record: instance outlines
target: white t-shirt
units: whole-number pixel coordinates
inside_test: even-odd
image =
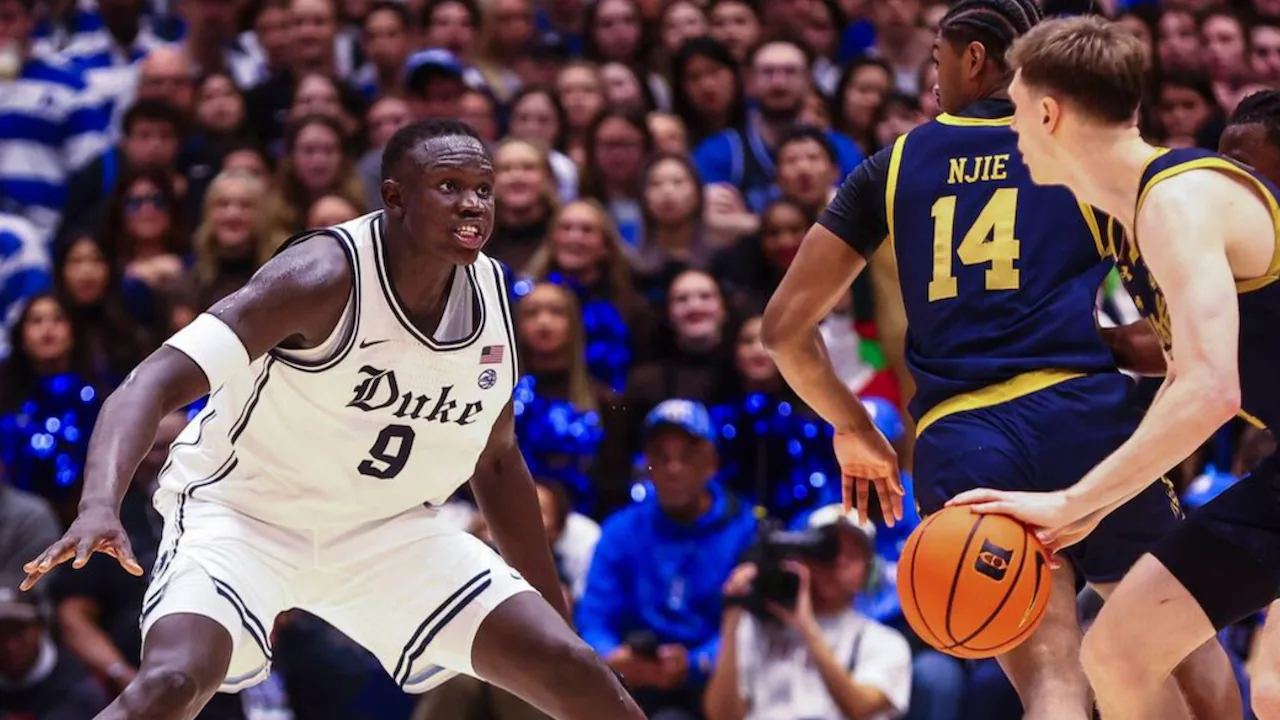
[[[737,633],[740,691],[751,706],[745,720],[839,720],[842,716],[827,690],[800,634],[782,625],[766,625],[748,613],[738,625]],[[854,682],[881,689],[893,708],[869,720],[891,720],[902,716],[908,707],[911,685],[911,656],[907,641],[900,633],[853,611],[849,610],[837,616],[818,619],[822,635],[834,657],[847,667]]]

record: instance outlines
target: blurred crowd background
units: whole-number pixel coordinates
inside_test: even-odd
[[[485,251],[510,267],[522,370],[516,397],[520,442],[538,484],[542,513],[579,632],[621,673],[652,718],[1014,720],[1019,702],[994,662],[961,662],[925,648],[904,624],[895,589],[896,558],[913,524],[856,526],[833,511],[840,487],[827,426],[789,392],[760,341],[760,312],[834,188],[860,160],[938,113],[931,48],[946,2],[909,0],[0,0],[0,595],[0,719],[81,720],[91,717],[133,677],[139,658],[138,616],[145,584],[100,555],[78,572],[61,572],[32,595],[14,593],[23,564],[57,537],[75,514],[88,440],[104,397],[162,340],[240,285],[292,234],[377,211],[380,150],[395,130],[416,117],[463,118],[491,145],[496,172],[497,227]],[[1046,1],[1048,13],[1099,12],[1118,19],[1151,45],[1151,82],[1142,131],[1165,145],[1215,147],[1224,117],[1248,93],[1280,84],[1280,0]],[[496,688],[461,677],[421,697],[405,696],[368,654],[317,618],[295,610],[277,619],[272,680],[237,696],[218,696],[201,720],[435,719],[502,720],[544,717]],[[880,252],[821,328],[834,363],[900,451],[908,487],[913,429],[900,408],[913,389],[900,364],[905,325],[892,257]],[[1175,480],[1187,507],[1204,502],[1275,446],[1269,434],[1232,425],[1180,467]],[[148,501],[167,449],[188,416],[167,417],[121,512],[143,566],[153,562],[161,523]],[[736,601],[762,572],[769,548],[792,547],[781,566],[801,578],[791,607]],[[1100,323],[1130,323],[1137,315],[1113,277],[1099,292]],[[442,518],[483,536],[486,528],[464,492],[440,510]],[[1245,682],[1255,619],[1222,634]],[[1085,595],[1082,619],[1097,608]]]

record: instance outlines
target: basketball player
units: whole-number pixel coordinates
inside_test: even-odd
[[[270,670],[272,620],[290,606],[312,611],[370,650],[406,692],[422,692],[461,671],[505,688],[558,719],[642,718],[614,676],[562,620],[563,603],[542,527],[535,490],[515,440],[510,399],[517,372],[511,316],[501,267],[480,252],[493,226],[492,165],[481,141],[464,123],[432,119],[397,130],[384,151],[381,193],[387,210],[296,238],[242,289],[196,319],[140,365],[104,405],[91,445],[79,515],[64,537],[27,565],[26,589],[63,561],[82,568],[92,551],[107,553],[134,575],[142,573],[117,518],[122,496],[162,417],[210,392],[209,402],[173,445],[154,500],[166,520],[162,543],[142,612],[143,658],[137,678],[98,718],[179,720],[193,717],[217,690],[233,692],[262,680]],[[468,480],[502,553],[530,584],[478,539],[440,526],[435,508]]]
[[[1280,421],[1280,283],[1280,190],[1258,171],[1213,152],[1197,149],[1171,150],[1149,146],[1134,127],[1144,79],[1145,46],[1122,27],[1095,17],[1047,22],[1016,43],[1010,56],[1016,72],[1011,88],[1020,147],[1036,183],[1066,184],[1082,199],[1105,210],[1115,219],[1111,242],[1127,288],[1161,340],[1169,360],[1165,384],[1133,436],[1068,490],[1039,494],[979,490],[956,499],[980,511],[1007,513],[1037,527],[1055,549],[1073,544],[1109,520],[1113,510],[1189,455],[1237,413],[1275,428]],[[1135,565],[1103,608],[1084,643],[1083,661],[1105,720],[1136,720],[1157,717],[1158,690],[1166,677],[1219,629],[1268,605],[1280,586],[1280,457],[1264,459],[1249,476],[1199,509]],[[1260,128],[1243,135],[1236,119],[1223,145],[1276,171],[1276,141]],[[1261,719],[1276,718],[1274,649],[1266,651],[1271,665],[1255,687],[1255,709]],[[1263,638],[1270,637],[1277,619],[1272,615]]]
[[[1008,489],[1056,489],[1065,487],[1130,436],[1143,412],[1131,399],[1132,381],[1116,371],[1116,359],[1100,335],[1094,317],[1096,292],[1113,263],[1102,242],[1099,217],[1063,189],[1034,186],[1019,158],[1006,89],[1011,75],[1003,57],[1013,40],[1040,20],[1033,0],[961,0],[943,16],[935,49],[942,116],[902,137],[852,172],[805,242],[767,309],[763,332],[789,385],[836,427],[835,449],[844,475],[846,503],[856,484],[860,514],[865,512],[871,482],[888,517],[901,511],[895,454],[833,370],[815,329],[887,235],[896,258],[908,323],[906,358],[918,388],[910,408],[917,422],[914,478],[922,513],[934,512],[957,493],[993,483]],[[1081,635],[1075,600],[1078,583],[1089,582],[1105,595],[1148,547],[1177,522],[1179,510],[1166,484],[1151,482],[1054,575],[1054,588],[1044,622],[1027,642],[999,658],[1031,719],[1087,720],[1093,711],[1090,692],[1078,658]],[[1178,675],[1199,717],[1238,717],[1240,700],[1224,650],[1213,641]]]

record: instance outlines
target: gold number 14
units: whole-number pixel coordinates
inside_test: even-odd
[[[1018,189],[1014,188],[1001,188],[996,190],[957,247],[955,253],[964,265],[990,264],[985,273],[985,286],[987,290],[1013,290],[1019,288],[1019,270],[1013,265],[1019,257],[1020,243],[1014,236]],[[955,195],[940,197],[932,207],[931,214],[934,220],[933,275],[928,287],[929,302],[957,297],[957,280],[953,273],[954,219],[957,199]]]

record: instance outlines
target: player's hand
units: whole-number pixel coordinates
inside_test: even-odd
[[[1101,511],[1082,509],[1068,500],[1066,493],[1060,491],[1039,493],[1035,492],[1004,491],[981,488],[961,493],[947,502],[947,506],[969,505],[974,512],[985,514],[1001,514],[1009,516],[1035,529],[1035,534],[1048,549],[1055,552],[1078,542],[1088,535],[1104,515]]]
[[[107,508],[96,508],[81,512],[62,537],[34,559],[23,566],[27,576],[20,586],[23,591],[29,590],[44,576],[57,566],[71,560],[73,569],[83,568],[95,551],[114,557],[126,571],[135,576],[142,576],[144,571],[134,556],[129,540],[116,512]]]
[[[870,487],[874,485],[886,524],[891,527],[903,517],[903,497],[905,493],[901,483],[896,452],[884,436],[875,427],[859,432],[836,429],[833,441],[834,451],[842,473],[843,504],[846,513],[856,504],[860,523],[866,524]]]
[[[665,690],[673,690],[683,685],[687,678],[689,667],[689,661],[687,649],[683,646],[678,644],[665,644],[658,647],[659,681],[658,688]]]

